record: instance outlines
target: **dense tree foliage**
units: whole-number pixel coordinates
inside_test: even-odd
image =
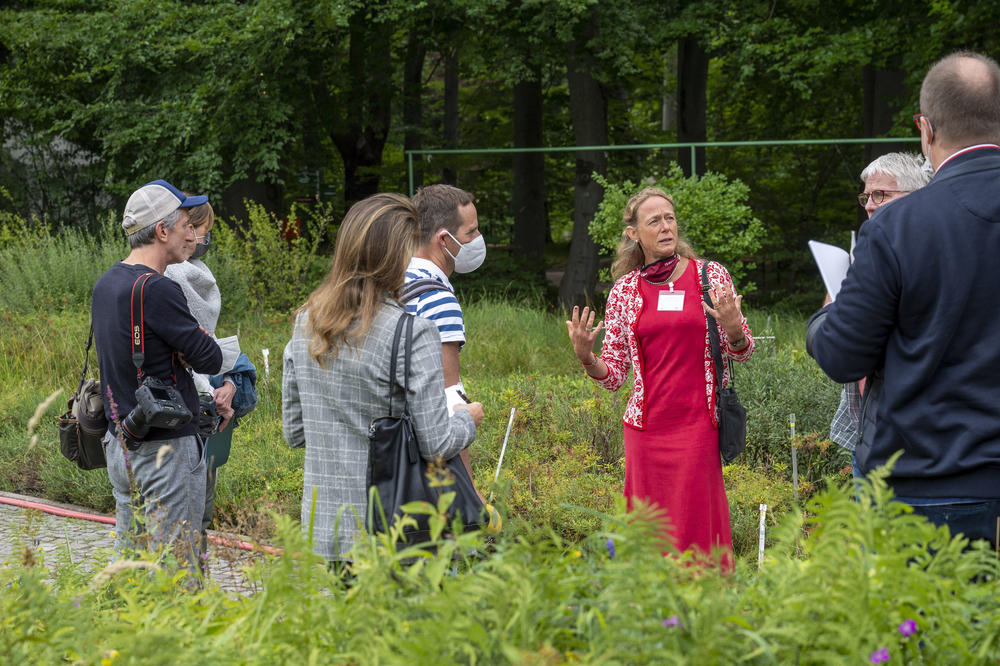
[[[602,3],[595,0],[321,0],[304,4],[286,0],[162,0],[18,0],[0,10],[0,206],[65,225],[93,223],[140,183],[159,176],[212,195],[234,220],[246,216],[245,198],[282,217],[294,201],[330,201],[336,210],[378,189],[407,189],[405,150],[755,140],[916,136],[909,124],[923,72],[935,58],[961,47],[997,54],[1000,2],[961,0],[756,3],[745,0]],[[415,156],[415,184],[446,180],[476,192],[483,226],[493,242],[510,242],[536,271],[549,243],[571,241],[560,299],[566,303],[587,301],[596,282],[599,247],[586,232],[604,192],[592,172],[621,183],[664,171],[673,151],[589,151],[574,153]],[[754,280],[770,299],[794,297],[813,269],[802,249],[807,238],[838,241],[862,220],[851,199],[861,168],[876,154],[915,143],[699,149],[694,170],[719,172],[750,186],[749,204],[766,229]],[[688,153],[682,150],[680,164],[690,172]]]

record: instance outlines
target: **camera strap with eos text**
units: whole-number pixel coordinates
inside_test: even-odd
[[[152,428],[172,430],[191,422],[192,415],[183,398],[175,385],[176,379],[173,375],[169,382],[145,373],[142,368],[145,359],[143,294],[146,284],[155,273],[148,272],[138,276],[131,289],[130,328],[132,359],[137,371],[136,405],[121,421],[120,425],[123,435],[123,442],[128,450],[137,450]]]
[[[132,353],[132,358],[137,370],[137,377],[140,383],[143,377],[144,349],[143,299],[143,292],[145,285],[153,275],[151,271],[139,276],[133,285],[131,293],[130,324],[130,329]],[[138,311],[138,321],[135,315]]]

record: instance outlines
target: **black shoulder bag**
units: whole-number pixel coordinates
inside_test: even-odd
[[[746,410],[741,404],[735,390],[735,378],[730,359],[726,358],[729,364],[731,383],[726,387],[722,387],[723,373],[719,334],[716,321],[712,316],[706,313],[708,332],[714,360],[716,395],[716,412],[718,417],[720,453],[725,464],[731,462],[746,448]],[[702,267],[702,287],[703,297],[708,306],[713,307],[709,294],[710,286],[707,274],[707,260]]]
[[[87,378],[90,351],[93,341],[93,323],[91,323],[85,354],[85,359],[77,391],[69,399],[66,412],[57,418],[60,444],[60,451],[65,458],[83,470],[97,469],[106,467],[103,438],[107,430],[108,424],[104,411],[100,382]]]
[[[455,491],[455,497],[448,511],[449,521],[460,515],[464,530],[477,529],[484,523],[484,507],[460,458],[456,456],[447,461],[425,461],[421,458],[408,403],[408,389],[414,315],[402,313],[397,322],[390,361],[389,400],[389,416],[373,419],[369,431],[370,446],[367,483],[369,500],[366,525],[370,532],[385,532],[398,516],[403,514],[401,507],[409,502],[426,501],[436,506],[440,495]],[[392,398],[396,385],[396,361],[405,325],[403,403],[401,414],[393,417]],[[408,527],[404,532],[404,539],[410,544],[426,542],[431,538],[428,517],[423,514],[410,514],[418,523],[417,527]]]

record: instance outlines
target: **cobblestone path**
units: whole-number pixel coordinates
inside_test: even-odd
[[[27,509],[0,503],[0,566],[13,561],[20,561],[26,546],[40,552],[48,566],[55,567],[68,556],[74,562],[88,568],[92,562],[106,562],[114,541],[112,525],[80,519],[57,516],[37,510]],[[240,568],[252,562],[256,555],[244,550],[210,543],[209,569],[211,578],[223,589],[234,594],[249,595],[255,591],[247,580]],[[0,493],[4,497],[40,503],[86,513],[93,512],[80,507],[6,493]],[[216,534],[210,530],[210,538]]]

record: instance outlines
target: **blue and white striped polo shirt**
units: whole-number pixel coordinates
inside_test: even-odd
[[[408,265],[405,276],[405,283],[420,279],[432,278],[442,282],[442,289],[425,292],[406,303],[407,310],[434,322],[438,329],[442,342],[454,342],[465,343],[464,320],[462,311],[458,301],[451,290],[451,285],[447,277],[436,264],[426,259],[413,257]]]

